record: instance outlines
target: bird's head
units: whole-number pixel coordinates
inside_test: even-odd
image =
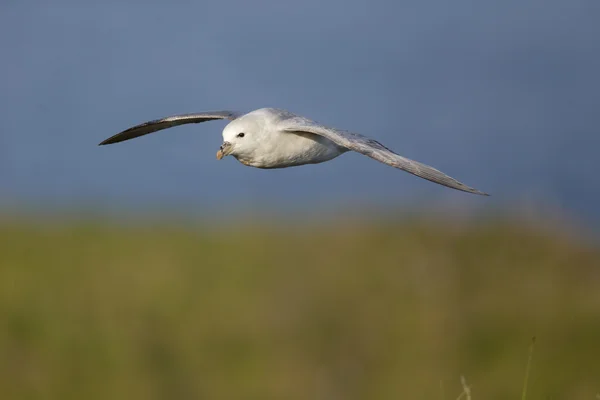
[[[228,155],[231,155],[239,159],[250,159],[259,146],[260,138],[262,131],[260,124],[248,118],[242,118],[233,121],[224,128],[223,133],[223,143],[216,155],[219,160]]]

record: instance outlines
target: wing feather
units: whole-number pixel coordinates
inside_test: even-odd
[[[184,114],[171,116],[142,123],[127,129],[110,137],[98,145],[104,145],[116,143],[132,139],[158,131],[185,124],[198,123],[214,120],[225,119],[234,120],[240,115],[231,111],[216,111],[214,112],[208,112]]]
[[[326,138],[340,146],[359,153],[396,168],[403,170],[419,177],[447,187],[466,192],[481,195],[488,196],[490,195],[468,186],[430,166],[401,156],[394,152],[377,141],[359,134],[327,127],[301,117],[289,118],[284,122],[283,131],[295,133],[304,132],[315,134]]]

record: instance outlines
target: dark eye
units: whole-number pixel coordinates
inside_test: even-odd
[[[237,136],[238,137],[243,138],[245,135],[243,132],[242,133],[238,133]]]

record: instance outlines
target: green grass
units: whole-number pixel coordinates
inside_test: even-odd
[[[528,386],[529,378],[533,356],[533,353],[535,345],[535,337],[533,337],[529,349],[529,355],[526,368],[522,394],[521,398],[522,400],[526,400],[527,396],[527,390]]]
[[[123,226],[95,221],[33,223],[23,220],[0,223],[0,398],[6,399],[440,399],[440,381],[448,399],[463,390],[459,377],[467,376],[473,399],[545,399],[594,399],[600,388],[600,251],[575,236],[564,234],[560,226],[540,228],[516,221],[488,221],[475,224],[433,223],[417,219],[377,225],[360,223],[306,224],[296,229],[246,225],[215,230],[203,226],[187,227],[165,223],[131,223]],[[529,373],[528,348],[532,335],[537,337],[535,360]]]

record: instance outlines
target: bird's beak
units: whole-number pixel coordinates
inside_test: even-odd
[[[220,147],[220,148],[216,155],[216,158],[219,160],[226,156],[230,154],[232,150],[232,146],[231,143],[227,142],[224,142]]]

